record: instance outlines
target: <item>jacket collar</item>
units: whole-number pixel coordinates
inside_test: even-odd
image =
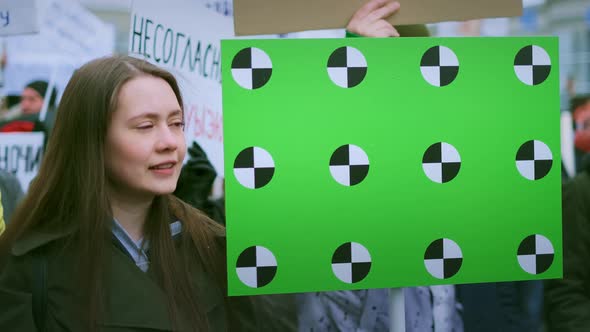
[[[44,230],[34,229],[26,233],[19,238],[14,244],[12,248],[12,254],[16,256],[21,256],[35,249],[43,246],[55,240],[66,237],[73,234],[79,228],[74,225],[68,228],[56,230]]]
[[[78,229],[78,225],[72,225],[69,227],[64,229],[50,230],[33,229],[21,236],[14,244],[11,251],[14,256],[21,256],[27,253],[58,239],[64,238],[75,233]],[[180,229],[175,229],[179,226],[176,226],[171,229],[174,237],[177,237],[180,232]],[[171,228],[178,219],[171,219]]]

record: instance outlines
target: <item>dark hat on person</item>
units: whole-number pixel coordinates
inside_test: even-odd
[[[43,98],[45,98],[48,86],[48,82],[46,81],[41,80],[37,80],[27,84],[25,88],[30,88],[36,91]],[[57,90],[53,87],[49,102],[50,107],[54,106],[57,93]]]
[[[44,97],[47,90],[48,84],[46,81],[37,80],[39,81],[33,81],[26,85],[26,88],[30,88],[34,90],[38,93],[43,97]]]

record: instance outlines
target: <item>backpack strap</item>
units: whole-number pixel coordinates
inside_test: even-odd
[[[47,307],[47,258],[42,252],[42,248],[40,248],[32,252],[33,281],[32,290],[32,305],[34,322],[38,332],[45,332],[45,322]]]

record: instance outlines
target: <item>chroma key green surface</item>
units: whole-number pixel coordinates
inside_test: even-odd
[[[556,37],[523,38],[424,38],[288,40],[230,40],[222,41],[224,133],[229,295],[262,294],[556,278],[562,276],[558,43]]]

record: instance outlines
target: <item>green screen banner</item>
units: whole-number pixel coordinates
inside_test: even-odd
[[[519,38],[372,38],[289,40],[227,40],[222,42],[224,133],[229,295],[242,295],[417,286],[558,278],[562,276],[561,189],[558,40],[552,37]]]

